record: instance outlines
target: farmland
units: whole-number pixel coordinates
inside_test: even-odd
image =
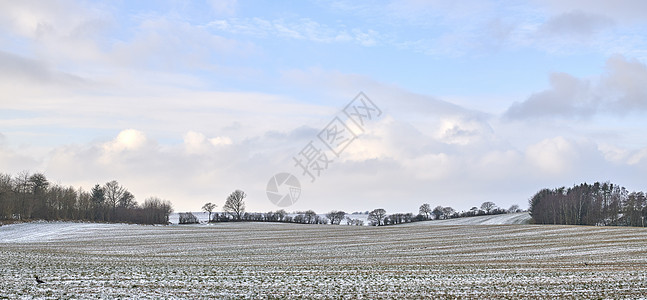
[[[554,298],[634,298],[647,295],[647,231],[641,228],[516,225],[460,225],[432,221],[388,227],[370,227],[258,223],[225,223],[213,225],[177,226],[149,226],[114,224],[63,223],[33,223],[0,226],[0,297],[75,298],[286,298],[339,298],[411,298],[430,297],[453,298]],[[39,275],[47,283],[36,285],[33,275]]]

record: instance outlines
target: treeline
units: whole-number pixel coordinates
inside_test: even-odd
[[[499,207],[493,202],[487,201],[482,203],[480,207],[472,207],[470,210],[457,212],[454,208],[450,207],[437,206],[432,210],[429,204],[423,204],[419,209],[419,215],[423,216],[425,220],[436,219],[434,220],[447,219],[469,217],[477,216],[502,214],[522,212],[518,205],[512,205],[507,209]]]
[[[245,212],[245,204],[244,199],[246,195],[242,190],[236,190],[228,196],[223,207],[224,213],[212,212],[217,205],[207,202],[201,209],[209,214],[209,222],[225,222],[240,221],[263,222],[278,222],[308,224],[328,224],[339,225],[344,221],[349,225],[361,226],[365,224],[363,220],[349,217],[346,212],[335,210],[328,212],[324,217],[311,210],[295,213],[291,216],[284,210],[271,211],[266,213],[253,213]],[[401,213],[387,214],[385,210],[380,208],[372,211],[367,211],[369,224],[375,226],[394,225],[421,221],[488,215],[520,212],[518,205],[513,205],[508,209],[499,208],[493,202],[487,201],[482,204],[480,208],[474,207],[468,211],[458,212],[450,207],[437,206],[433,210],[429,204],[424,204],[420,206],[418,214],[408,213]],[[178,224],[191,224],[199,222],[197,217],[190,213],[181,213]]]
[[[424,204],[420,206],[418,215],[414,215],[411,213],[403,213],[387,214],[384,209],[376,209],[368,213],[368,219],[369,225],[376,226],[396,225],[398,224],[423,221],[432,220],[438,220],[488,215],[492,215],[522,212],[518,205],[513,205],[508,209],[500,208],[493,202],[488,201],[481,204],[481,208],[473,207],[469,210],[459,212],[451,207],[436,206],[433,210],[429,204]]]
[[[210,220],[210,222],[223,222],[240,221],[263,222],[279,222],[288,223],[311,224],[327,224],[340,225],[344,220],[347,225],[355,225],[360,226],[364,225],[364,221],[357,219],[350,218],[344,211],[332,211],[327,213],[325,217],[321,216],[312,210],[295,213],[291,215],[282,209],[276,211],[272,211],[265,213],[252,213],[246,212],[242,213],[241,218],[237,219],[229,213],[213,213],[213,216]]]
[[[645,226],[644,220],[647,215],[647,200],[644,192],[629,192],[623,187],[608,182],[602,183],[596,182],[592,184],[583,183],[569,188],[561,187],[553,189],[543,189],[536,193],[529,201],[529,211],[535,223],[540,224],[591,225],[606,226]]]
[[[89,191],[82,189],[50,183],[42,173],[29,174],[28,172],[23,172],[14,177],[7,174],[0,173],[0,220],[66,220],[104,222],[122,222],[146,224],[167,224],[169,215],[172,211],[171,203],[155,197],[146,198],[142,205],[137,203],[134,195],[116,181],[111,181],[101,185],[97,184]]]

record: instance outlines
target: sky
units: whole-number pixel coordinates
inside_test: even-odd
[[[647,189],[647,2],[641,0],[451,1],[418,0],[366,1],[82,1],[78,0],[24,1],[1,0],[0,5],[0,172],[15,175],[23,171],[44,173],[51,182],[86,189],[115,179],[133,193],[139,203],[151,195],[172,201],[175,211],[199,211],[204,203],[213,202],[221,209],[227,196],[237,188],[246,192],[247,211],[265,212],[278,209],[353,212],[384,208],[389,212],[416,212],[423,202],[465,210],[489,200],[504,208],[516,203],[525,209],[528,199],[540,189],[607,180],[624,186],[630,191]],[[268,199],[267,188],[275,174],[288,173],[299,181],[300,192],[292,205],[281,208]],[[332,127],[336,128],[338,151],[323,144]],[[284,183],[278,193],[286,194],[290,185]],[[314,158],[303,168],[296,162]],[[364,115],[361,126],[351,122]],[[349,108],[360,108],[348,115]]]

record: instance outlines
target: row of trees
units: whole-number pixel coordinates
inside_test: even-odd
[[[397,213],[388,215],[384,209],[376,209],[370,212],[369,211],[368,220],[370,225],[378,226],[391,225],[429,220],[436,220],[477,216],[484,215],[491,215],[522,212],[518,205],[512,205],[508,210],[497,207],[495,203],[488,201],[481,204],[481,208],[474,207],[467,211],[458,212],[451,207],[436,206],[433,210],[430,205],[426,203],[420,206],[419,210],[419,214],[414,216],[412,213]]]
[[[245,212],[245,204],[244,200],[247,196],[245,192],[241,190],[234,190],[227,198],[223,207],[225,214],[213,213],[217,205],[210,202],[203,205],[202,210],[209,213],[209,222],[228,221],[232,220],[237,221],[250,220],[261,221],[259,220],[254,220],[259,216],[252,216]],[[185,224],[187,223],[180,222],[180,224]],[[214,217],[212,219],[212,213]]]
[[[583,183],[569,188],[561,187],[553,189],[543,189],[536,193],[529,201],[529,211],[535,223],[540,224],[596,225],[635,226],[645,227],[644,219],[647,215],[647,198],[643,192],[628,192],[624,187],[608,182],[602,183],[596,182],[592,184]]]
[[[487,215],[491,215],[521,212],[521,210],[518,205],[513,205],[508,209],[497,207],[495,203],[489,201],[482,203],[481,207],[472,207],[471,210],[459,212],[451,207],[438,206],[433,209],[427,204],[422,205],[419,210],[419,216],[423,216],[424,220],[457,218]]]
[[[241,190],[234,190],[227,198],[223,207],[224,213],[213,212],[218,205],[208,202],[201,209],[209,214],[209,222],[249,221],[260,222],[281,222],[311,224],[329,224],[338,225],[345,220],[347,225],[363,225],[363,221],[348,217],[346,212],[333,210],[324,217],[320,216],[312,210],[300,212],[293,216],[291,216],[284,210],[271,211],[266,213],[253,213],[245,212],[245,204],[244,200],[247,196],[245,192]],[[180,221],[181,224],[193,223],[194,219],[186,215]]]
[[[243,212],[239,220],[232,212],[218,213],[210,212],[210,222],[250,221],[255,222],[282,222],[289,223],[312,224],[328,224],[339,225],[345,220],[347,225],[363,225],[363,221],[347,217],[345,212],[341,211],[332,211],[323,216],[318,215],[315,211],[311,210],[296,213],[292,215],[288,214],[285,210],[281,209],[282,210],[272,211],[265,213],[255,213]]]
[[[345,220],[347,225],[363,225],[364,221],[357,219],[353,219],[347,216],[347,212],[334,210],[329,212],[323,217],[312,210],[297,213],[291,217],[285,210],[272,211],[265,213],[251,213],[245,212],[245,206],[244,199],[246,195],[243,191],[237,190],[228,196],[223,207],[224,213],[213,212],[217,206],[212,203],[206,203],[202,208],[202,210],[209,213],[209,222],[249,221],[260,222],[282,222],[312,224],[327,224],[340,225]],[[420,206],[418,216],[411,213],[396,213],[388,215],[384,209],[376,209],[372,211],[367,211],[369,224],[376,226],[391,225],[436,219],[443,219],[509,213],[513,213],[521,211],[517,205],[513,205],[507,210],[502,208],[498,208],[493,202],[483,202],[480,209],[475,207],[468,211],[456,212],[453,208],[438,206],[431,210],[430,204],[424,204]],[[197,224],[197,218],[190,218],[188,216],[180,219],[180,224],[187,223],[182,220],[194,220]]]
[[[171,203],[155,197],[147,198],[142,205],[138,204],[133,194],[114,180],[101,185],[97,184],[90,191],[50,183],[44,174],[40,173],[31,174],[23,172],[14,177],[7,174],[0,173],[0,220],[31,220],[35,219],[50,220],[75,220],[109,222],[124,222],[148,224],[166,224],[172,209]]]

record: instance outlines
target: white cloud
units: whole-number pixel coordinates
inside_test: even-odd
[[[599,149],[604,155],[605,159],[617,165],[628,165],[633,166],[640,167],[641,164],[647,164],[647,147],[643,148],[629,150],[615,145],[607,144],[603,143],[599,145]]]
[[[474,172],[477,174],[487,174],[487,180],[493,182],[501,180],[508,180],[509,178],[513,178],[519,175],[523,169],[524,164],[523,160],[524,158],[523,153],[514,149],[503,149],[499,150],[492,150],[483,154],[476,162]]]
[[[491,128],[485,123],[479,120],[474,120],[454,118],[444,118],[440,123],[436,137],[440,141],[450,144],[465,145],[474,143],[481,139],[490,139]]]
[[[29,153],[25,153],[27,149],[16,149],[10,146],[7,139],[0,132],[0,166],[2,166],[0,173],[8,173],[14,175],[25,170],[33,170],[40,169],[42,165],[42,161],[33,157]],[[20,148],[26,148],[25,146]]]
[[[49,1],[45,3],[38,1],[25,0],[27,1],[14,1],[0,3],[0,10],[4,12],[0,16],[0,23],[6,28],[20,35],[34,39],[41,40],[45,40],[68,39],[68,41],[74,40],[80,38],[86,38],[96,34],[103,29],[106,24],[110,19],[105,13],[101,4],[98,4],[93,7],[86,7],[75,1]]]
[[[220,136],[218,137],[210,138],[209,141],[212,145],[217,146],[226,145],[230,145],[233,143],[231,139],[231,138],[224,136]]]
[[[184,141],[186,152],[189,154],[198,154],[206,152],[205,142],[206,144],[206,138],[203,134],[192,131],[188,131],[184,136]]]
[[[140,149],[147,141],[147,139],[143,132],[133,129],[127,129],[120,132],[116,138],[112,141],[104,145],[104,150],[109,153]]]
[[[598,145],[598,150],[603,153],[606,160],[612,162],[617,163],[621,163],[625,161],[627,157],[629,151],[611,144],[606,143],[602,143]]]
[[[188,131],[184,136],[184,143],[185,149],[188,154],[204,154],[209,151],[216,147],[230,145],[233,143],[230,137],[224,136],[220,136],[211,138],[207,138],[204,134],[198,132],[192,131]]]
[[[120,132],[113,140],[103,143],[100,148],[100,156],[97,160],[98,163],[106,165],[112,165],[119,166],[124,163],[139,159],[147,152],[156,147],[156,143],[148,139],[145,134],[141,131],[133,129],[125,129]]]
[[[526,152],[526,157],[531,164],[550,175],[565,174],[570,173],[574,164],[576,163],[577,156],[578,154],[573,144],[562,137],[556,137],[556,138],[544,140],[534,145],[529,146]]]
[[[639,150],[634,153],[628,158],[627,163],[631,165],[635,165],[647,160],[647,148],[642,148],[644,149]]]

